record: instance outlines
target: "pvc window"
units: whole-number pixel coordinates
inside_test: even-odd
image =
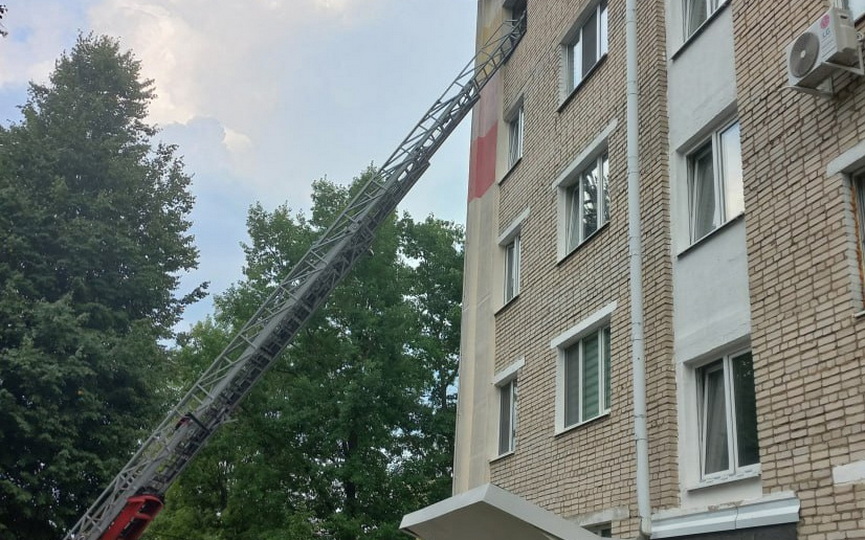
[[[516,412],[517,390],[517,381],[515,377],[498,385],[499,405],[498,442],[498,455],[504,455],[514,451],[516,431]]]
[[[744,212],[744,203],[739,123],[735,122],[713,133],[710,138],[687,156],[688,182],[689,226],[691,244],[712,232],[723,224]]]
[[[610,328],[605,327],[586,336],[575,343],[563,349],[564,360],[563,365],[564,428],[583,423],[608,413],[610,401]]]
[[[508,19],[514,21],[518,20],[525,15],[526,9],[527,0],[504,0],[503,6],[508,12]]]
[[[609,413],[611,402],[611,347],[610,320],[617,304],[612,302],[550,341],[550,347],[557,350],[555,430],[558,434]]]
[[[595,66],[608,53],[608,27],[607,0],[603,0],[585,12],[579,23],[571,31],[563,44],[566,60],[566,85],[569,92],[577,88],[584,78],[586,78]]]
[[[508,125],[508,169],[512,168],[519,162],[522,157],[523,151],[524,127],[524,107],[521,101],[510,115],[507,121]]]
[[[504,246],[505,256],[504,281],[504,302],[506,303],[512,300],[519,294],[520,284],[520,236],[516,235],[509,243]]]
[[[865,171],[852,176],[853,195],[854,199],[855,217],[857,228],[857,242],[859,266],[859,271],[862,290],[865,290]]]
[[[497,242],[501,250],[503,286],[503,304],[507,304],[518,296],[520,291],[521,264],[522,254],[522,225],[529,215],[529,209],[527,208],[513,220],[510,224],[499,236]]]
[[[608,524],[594,525],[585,527],[586,530],[600,537],[605,538],[612,538],[612,527],[610,523],[606,523]]]
[[[573,179],[573,183],[563,187],[565,200],[565,242],[566,252],[572,251],[591,236],[603,225],[609,221],[608,160],[607,154],[603,153],[596,158],[584,169],[578,172]]]
[[[683,6],[683,23],[684,39],[686,40],[696,32],[723,3],[723,0],[682,0]]]
[[[750,350],[717,359],[696,369],[698,388],[698,404],[700,423],[701,476],[703,480],[728,476],[748,472],[759,466],[759,454],[755,391],[752,356]]]

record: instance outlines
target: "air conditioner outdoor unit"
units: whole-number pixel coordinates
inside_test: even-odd
[[[794,88],[806,91],[812,90],[825,93],[826,89],[821,88],[823,82],[831,84],[828,80],[836,70],[851,71],[860,75],[864,74],[862,55],[856,29],[849,10],[832,7],[786,48],[789,84]]]

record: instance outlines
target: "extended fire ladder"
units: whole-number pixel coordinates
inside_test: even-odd
[[[525,15],[518,20],[505,22],[428,111],[391,156],[310,249],[177,405],[171,411],[86,513],[66,535],[64,540],[137,540],[162,507],[162,497],[179,474],[221,425],[226,422],[245,396],[371,245],[377,228],[386,220],[429,165],[429,159],[479,100],[481,90],[508,59],[525,32]]]

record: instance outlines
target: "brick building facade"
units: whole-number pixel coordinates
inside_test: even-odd
[[[865,537],[865,298],[863,248],[865,225],[865,77],[843,69],[830,69],[828,96],[790,89],[788,45],[827,15],[845,17],[824,0],[785,4],[731,0],[639,0],[636,14],[639,103],[638,126],[626,115],[626,0],[478,0],[478,42],[483,42],[502,22],[526,12],[528,31],[512,57],[488,88],[474,113],[467,230],[463,336],[453,498],[405,517],[404,529],[422,538],[592,538],[588,533],[632,538],[640,532],[635,465],[631,303],[629,293],[627,132],[638,128],[645,382],[647,405],[650,521],[652,538],[791,538],[822,540]],[[865,29],[865,1],[851,0],[852,20]]]

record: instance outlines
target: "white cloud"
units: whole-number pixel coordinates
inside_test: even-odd
[[[223,142],[227,149],[234,154],[238,154],[247,152],[251,150],[253,146],[252,140],[246,135],[233,130],[227,127],[224,127],[224,135]]]
[[[43,84],[47,82],[50,73],[59,54],[64,48],[70,39],[83,24],[73,6],[64,1],[45,0],[39,10],[33,10],[21,4],[10,1],[2,2],[8,6],[9,10],[4,16],[3,23],[10,35],[0,41],[0,88],[10,86],[22,86],[31,81]]]

